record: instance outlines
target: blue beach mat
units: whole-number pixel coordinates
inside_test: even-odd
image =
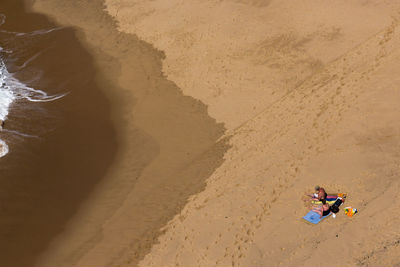
[[[329,215],[323,216],[321,219],[319,214],[313,211],[309,211],[303,218],[303,219],[313,224],[317,224],[324,219],[332,214],[332,213],[327,214]]]

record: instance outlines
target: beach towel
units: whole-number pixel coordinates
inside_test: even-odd
[[[326,198],[326,202],[330,205],[331,205],[336,201],[338,197],[346,198],[346,194],[342,193],[338,193],[336,194],[328,194]],[[312,199],[311,202],[313,204],[315,204],[319,205],[323,203],[320,200],[316,199]]]
[[[329,198],[326,199],[326,204],[327,202],[330,206],[331,205],[336,201],[337,197],[333,199]],[[314,199],[310,202],[313,203],[311,204],[322,205],[322,202],[320,200]]]
[[[321,218],[319,213],[318,213],[314,211],[310,211],[302,218],[305,220],[313,224],[317,224],[324,219],[332,214],[332,213],[327,214],[329,215],[324,216]]]

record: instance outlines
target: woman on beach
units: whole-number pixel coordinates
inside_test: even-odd
[[[320,215],[321,219],[324,215],[325,216],[329,215],[331,211],[331,207],[330,206],[326,201],[327,200],[323,199],[321,200],[323,204],[322,206],[314,207],[312,210]]]
[[[324,188],[321,187],[317,185],[315,188],[316,192],[313,197],[321,201],[326,199],[327,198],[327,194]]]

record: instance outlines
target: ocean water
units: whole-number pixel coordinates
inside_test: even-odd
[[[37,266],[36,262],[42,253],[50,246],[53,239],[65,229],[65,224],[70,221],[82,203],[104,176],[114,159],[117,148],[117,142],[114,126],[110,118],[111,105],[102,90],[113,86],[96,67],[93,55],[78,39],[78,29],[59,25],[44,15],[30,11],[30,1],[18,0],[0,0],[0,31],[0,119],[5,121],[5,125],[0,131],[0,209],[1,213],[0,228],[0,266],[14,267],[27,266]]]
[[[27,59],[19,65],[14,65],[13,72],[8,70],[6,62],[18,62],[18,56],[24,52],[24,45],[20,45],[21,41],[24,44],[35,38],[39,35],[46,35],[60,28],[44,29],[29,32],[13,32],[2,30],[1,26],[6,22],[7,18],[5,14],[0,14],[0,32],[4,39],[0,38],[0,122],[6,126],[0,130],[0,158],[3,157],[9,153],[10,153],[10,147],[9,140],[5,139],[1,133],[3,132],[7,132],[7,136],[14,135],[18,135],[21,137],[34,137],[28,133],[25,133],[13,130],[7,130],[7,119],[10,112],[13,108],[17,109],[19,105],[24,105],[24,102],[46,102],[58,100],[67,94],[67,92],[50,95],[43,91],[32,87],[17,78],[18,74],[23,72],[33,61],[39,58],[42,53],[46,48],[38,52]],[[40,71],[35,75],[30,75],[30,83],[40,79]],[[2,48],[2,41],[4,41],[8,44],[8,48]],[[15,52],[13,48],[12,42],[15,42]]]

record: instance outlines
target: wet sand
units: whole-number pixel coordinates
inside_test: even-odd
[[[27,84],[50,94],[69,92],[67,96],[54,102],[36,103],[19,100],[13,104],[5,128],[36,136],[17,139],[15,134],[8,132],[1,132],[2,136],[11,141],[9,154],[1,159],[0,176],[0,257],[2,266],[33,266],[38,256],[49,244],[53,237],[63,231],[64,225],[76,211],[80,204],[104,175],[112,162],[117,149],[117,143],[113,126],[110,120],[110,110],[109,103],[94,81],[95,69],[92,63],[92,58],[79,43],[74,29],[64,28],[47,34],[17,37],[13,34],[1,33],[1,47],[15,51],[10,55],[6,55],[5,61],[10,72],[16,72],[16,77],[24,82],[39,77],[41,78]],[[31,32],[35,30],[56,28],[56,24],[48,20],[45,16],[25,12],[22,1],[13,0],[0,2],[0,12],[7,16],[6,22],[0,29],[12,32]],[[21,65],[40,51],[44,51],[36,59],[31,61],[24,69],[18,70]]]
[[[223,156],[228,147],[226,139],[218,140],[224,134],[224,127],[207,115],[207,107],[201,102],[183,94],[175,84],[165,78],[161,70],[161,64],[164,54],[131,34],[117,32],[115,21],[104,10],[103,1],[46,1],[38,0],[33,2],[33,11],[44,13],[61,25],[73,26],[77,31],[78,39],[92,57],[96,72],[95,77],[96,83],[111,101],[111,118],[116,131],[118,150],[107,174],[88,197],[64,227],[64,231],[53,239],[38,261],[38,266],[111,266],[120,264],[125,258],[120,256],[127,254],[130,263],[134,264],[144,257],[162,232],[161,228],[179,212],[190,196],[199,192],[205,187],[205,181],[223,161]],[[81,10],[86,10],[83,17]]]

